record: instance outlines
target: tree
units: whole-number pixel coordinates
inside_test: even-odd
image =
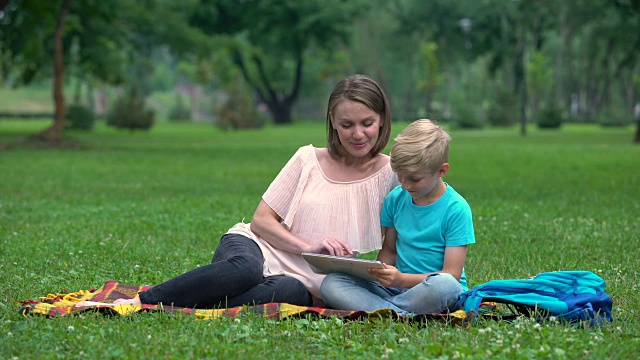
[[[54,102],[54,119],[50,127],[39,133],[32,138],[50,142],[61,142],[63,133],[66,109],[63,87],[65,68],[65,53],[69,50],[65,46],[65,34],[68,30],[68,24],[73,3],[71,0],[63,0],[56,2],[40,2],[31,0],[15,1],[9,0],[4,8],[5,12],[2,21],[2,38],[0,42],[3,48],[0,58],[2,62],[2,70],[0,74],[3,79],[14,77],[13,86],[27,85],[36,79],[47,76],[52,76],[52,90]]]
[[[422,67],[423,67],[423,72],[421,79],[418,83],[418,90],[419,90],[425,93],[425,105],[427,114],[432,113],[432,103],[435,90],[443,83],[443,77],[440,71],[440,64],[436,54],[437,46],[434,42],[427,41],[421,44],[419,53]]]
[[[258,1],[204,0],[196,8],[191,19],[193,25],[209,35],[215,36],[226,35],[233,62],[240,71],[245,81],[269,109],[276,124],[292,123],[292,108],[298,97],[302,81],[305,50],[312,44],[327,48],[331,48],[341,41],[346,41],[350,22],[363,7],[359,1],[325,0],[304,1],[290,0]]]
[[[125,0],[88,0],[78,1],[66,0],[50,1],[28,0],[1,0],[0,9],[3,15],[0,19],[0,79],[11,82],[13,86],[23,86],[40,79],[52,78],[55,115],[52,126],[31,138],[57,143],[64,140],[65,103],[63,89],[66,68],[72,66],[78,76],[95,79],[104,84],[123,84],[127,78],[127,66],[134,59],[143,63],[151,49],[161,43],[171,41],[177,50],[188,46],[193,52],[200,48],[197,44],[202,43],[202,36],[185,25],[184,19],[186,11],[191,9],[192,4],[167,0],[148,0],[140,2],[132,2]],[[78,56],[72,57],[67,55],[76,50]],[[191,42],[183,41],[191,38]]]
[[[34,136],[46,141],[56,141],[60,139],[64,125],[66,114],[66,109],[63,88],[64,73],[65,69],[64,64],[63,39],[64,35],[65,24],[71,5],[71,0],[63,0],[57,16],[54,34],[54,65],[53,92],[55,107],[55,111],[53,124],[48,128]]]
[[[71,46],[70,37],[85,33],[82,27],[101,17],[112,5],[98,7],[99,1],[74,2],[70,0],[43,2],[35,0],[9,0],[2,21],[1,51],[0,55],[1,67],[0,78],[12,80],[13,86],[27,85],[35,80],[50,77],[52,78],[52,89],[54,101],[54,118],[50,127],[39,133],[35,134],[30,138],[46,142],[59,143],[65,140],[63,135],[66,110],[66,105],[63,90],[65,70],[69,62],[68,56]],[[103,50],[91,52],[88,59],[86,52],[82,52],[85,64],[105,56],[114,51],[107,46],[95,50]],[[113,67],[97,68],[106,72]]]

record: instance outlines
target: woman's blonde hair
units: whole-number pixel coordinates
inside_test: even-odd
[[[389,104],[386,96],[383,90],[375,81],[368,77],[363,75],[352,75],[344,79],[337,84],[330,96],[328,104],[326,120],[327,134],[327,148],[331,156],[336,157],[340,157],[345,155],[336,130],[331,126],[331,117],[337,105],[346,100],[350,100],[359,102],[365,105],[370,109],[380,115],[381,121],[381,125],[377,141],[374,145],[370,153],[371,156],[375,156],[385,148],[389,141],[391,130],[391,114]]]
[[[444,129],[427,119],[421,119],[415,121],[406,127],[394,140],[390,156],[392,170],[397,173],[403,173],[407,174],[419,172],[434,172],[439,170],[443,164],[448,162],[449,154],[449,144],[451,137]]]

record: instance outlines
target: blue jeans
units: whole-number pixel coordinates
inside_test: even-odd
[[[411,288],[388,288],[375,281],[366,280],[340,273],[332,273],[325,278],[321,286],[321,293],[324,303],[333,308],[344,310],[364,310],[370,312],[380,309],[392,309],[400,315],[445,313],[455,310],[454,306],[463,290],[462,286],[452,275],[445,273],[433,274],[417,285]]]
[[[222,238],[211,263],[182,274],[139,294],[141,302],[145,304],[155,304],[162,303],[166,306],[201,308],[220,308],[262,304],[272,302],[284,302],[296,305],[307,306],[312,305],[312,297],[305,287],[299,280],[284,276],[263,277],[263,264],[264,260],[261,250],[254,241],[244,236],[236,234],[226,234]]]

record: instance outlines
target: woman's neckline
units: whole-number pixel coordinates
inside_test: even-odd
[[[327,157],[331,156],[329,155],[326,148],[316,148],[309,144],[312,150],[315,163],[324,179],[330,182],[338,184],[346,184],[363,182],[376,176],[383,172],[387,164],[381,166],[371,174],[360,179],[351,180],[345,181],[336,180],[329,177],[325,172],[321,165],[320,160],[318,157],[318,151],[327,152],[326,155]],[[382,156],[387,156],[382,154],[378,154]]]

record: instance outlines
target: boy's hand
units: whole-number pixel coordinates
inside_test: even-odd
[[[385,264],[385,269],[373,268],[369,268],[368,272],[375,277],[377,281],[381,284],[386,287],[401,287],[401,278],[403,274],[395,267],[391,265]]]

